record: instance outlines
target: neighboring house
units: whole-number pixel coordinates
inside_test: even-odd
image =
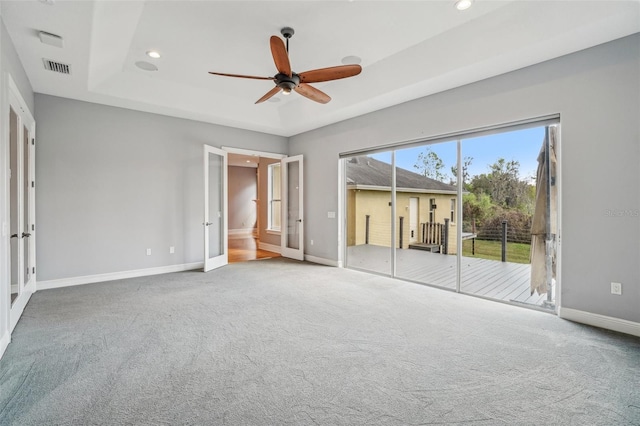
[[[348,246],[367,244],[389,247],[391,239],[391,164],[366,156],[357,156],[348,159],[346,167],[347,189],[347,242]],[[448,254],[456,254],[456,235],[457,215],[456,186],[444,183],[401,168],[396,168],[396,226],[398,230],[395,247],[400,248],[408,248],[409,244],[423,242],[429,229],[433,230],[434,225],[448,223]],[[436,236],[436,245],[445,242]],[[400,223],[402,217],[402,232],[400,232]],[[402,235],[402,246],[400,239]]]

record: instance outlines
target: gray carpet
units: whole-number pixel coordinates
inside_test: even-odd
[[[547,314],[363,273],[279,259],[233,264],[209,273],[189,272],[124,280],[38,292],[33,297],[13,334],[13,340],[0,363],[0,423],[4,425],[314,425],[340,425],[511,424],[640,425],[640,339],[568,322]]]

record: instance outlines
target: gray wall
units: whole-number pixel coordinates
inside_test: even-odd
[[[256,225],[257,217],[257,206],[256,202],[257,196],[257,168],[247,167],[229,166],[228,171],[228,216],[229,214],[228,226],[229,230],[253,229]]]
[[[20,60],[6,28],[4,22],[1,22],[1,29],[2,32],[1,39],[2,46],[1,50],[2,60],[2,70],[10,74],[24,99],[32,115],[34,114],[34,93],[32,87]]]
[[[36,159],[37,241],[38,281],[190,263],[203,261],[203,144],[285,153],[287,148],[286,138],[198,122],[38,94],[36,98],[36,117],[39,134]],[[169,254],[169,246],[175,246],[175,254]],[[152,256],[146,256],[146,248],[151,248]]]
[[[306,252],[311,255],[338,260],[338,220],[327,219],[327,211],[338,211],[338,153],[422,137],[433,136],[556,113],[561,113],[562,257],[561,287],[563,307],[640,322],[640,218],[636,215],[611,218],[608,211],[639,210],[640,204],[640,35],[636,35],[497,77],[369,114],[290,138],[289,155],[305,154],[305,172]],[[610,281],[623,282],[623,296],[610,295]],[[308,245],[311,239],[315,240],[315,246]]]

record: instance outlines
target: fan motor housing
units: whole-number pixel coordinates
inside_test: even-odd
[[[275,76],[276,85],[284,90],[290,91],[299,85],[300,81],[299,75],[293,72],[291,77],[285,74],[280,73]]]

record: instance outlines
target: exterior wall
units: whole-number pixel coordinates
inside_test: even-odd
[[[431,198],[435,199],[436,208],[434,211],[434,223],[439,224],[445,224],[445,218],[450,218],[450,200],[456,198],[456,195],[450,194],[423,194],[404,192],[396,192],[396,226],[399,231],[399,217],[404,217],[403,234],[403,248],[408,248],[410,237],[410,206],[410,198],[414,197],[418,198],[418,213],[419,219],[418,240],[422,241],[423,236],[421,224],[429,222],[429,203]],[[456,254],[456,234],[457,230],[456,223],[449,221],[448,248],[448,254]],[[396,238],[396,247],[399,247],[399,234]]]
[[[348,245],[355,245],[365,244],[366,236],[366,215],[370,215],[369,224],[369,244],[389,247],[391,238],[391,208],[389,204],[391,200],[391,193],[386,191],[378,191],[350,189],[347,197]],[[410,241],[410,233],[409,212],[410,198],[414,197],[418,198],[418,208],[419,224],[429,222],[429,205],[430,199],[434,198],[437,206],[435,210],[435,223],[444,224],[444,219],[450,217],[450,201],[456,195],[440,194],[425,194],[406,192],[396,192],[396,227],[397,231],[395,247],[400,247],[400,217],[404,217],[403,233],[402,237],[403,243],[403,248],[407,249]],[[449,232],[449,254],[456,254],[456,223],[450,223]],[[418,227],[418,241],[423,238],[421,226]]]
[[[358,243],[358,229],[356,225],[356,219],[357,215],[356,210],[357,205],[356,202],[356,189],[349,189],[346,194],[347,198],[347,205],[346,209],[347,221],[347,246],[353,246],[357,244],[362,244],[362,242]]]

